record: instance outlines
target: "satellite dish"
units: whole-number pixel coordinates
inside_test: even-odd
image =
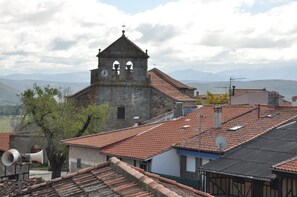
[[[225,138],[226,137],[221,136],[217,136],[215,140],[216,145],[219,150],[222,151],[227,148],[228,144],[228,143]]]

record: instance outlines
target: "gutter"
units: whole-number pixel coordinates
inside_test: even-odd
[[[243,178],[248,179],[254,180],[267,181],[272,182],[270,181],[274,179],[272,178],[264,178],[263,176],[263,178],[251,176],[247,176],[243,175],[235,174],[223,172],[212,170],[211,170],[200,168],[201,171],[214,173],[219,174],[230,176]]]

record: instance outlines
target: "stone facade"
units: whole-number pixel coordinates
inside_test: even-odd
[[[87,105],[91,103],[98,103],[96,104],[108,103],[110,107],[110,118],[104,130],[113,130],[132,126],[137,122],[141,122],[172,110],[175,102],[181,102],[173,97],[152,87],[152,82],[148,70],[148,53],[143,51],[126,37],[123,30],[122,36],[109,46],[102,51],[99,48],[98,59],[98,68],[91,70],[91,77],[90,86],[71,96],[80,105]],[[187,104],[195,104],[195,100],[192,97],[194,96],[193,92],[195,89],[187,87],[185,85],[177,91],[181,94],[186,96],[191,100]],[[176,80],[171,79],[168,83],[171,83]],[[166,74],[165,78],[169,78]],[[192,95],[191,99],[189,95]]]

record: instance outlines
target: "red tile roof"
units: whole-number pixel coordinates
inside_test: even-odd
[[[161,78],[175,87],[179,89],[194,89],[181,82],[176,80],[163,72],[156,68],[154,68],[149,71],[149,75],[151,73],[153,73],[157,75]]]
[[[117,130],[110,132],[99,133],[99,134],[88,135],[76,138],[67,139],[62,141],[64,144],[68,145],[81,146],[85,146],[85,147],[89,146],[93,147],[100,148],[122,141],[129,138],[148,131],[160,126],[163,123],[161,123],[157,124],[145,125],[137,127],[133,127],[126,129]]]
[[[64,141],[65,144],[77,146],[86,146],[96,148],[100,148],[100,152],[110,155],[122,157],[135,158],[144,160],[170,149],[174,145],[194,136],[199,132],[205,131],[213,127],[214,123],[213,112],[213,106],[204,106],[182,118],[175,120],[162,123],[145,126],[141,126],[136,128],[128,128],[120,131],[121,135],[125,135],[126,131],[128,136],[122,136],[121,140],[109,141],[112,135],[117,138],[116,131],[109,134],[87,136],[80,138],[76,138]],[[240,115],[253,110],[253,108],[245,105],[235,105],[233,106],[224,106],[222,110],[224,115],[223,118],[223,122],[225,122]],[[130,135],[131,129],[136,130],[140,133]],[[200,127],[199,124],[200,120],[198,118],[199,115],[203,115]],[[189,127],[185,126],[189,124]]]
[[[235,89],[234,94],[234,96],[245,95],[243,94],[252,93],[250,92],[255,93],[265,93],[263,92],[267,93],[268,91],[264,88],[262,89]]]
[[[61,177],[48,182],[35,185],[24,188],[19,196],[64,196],[145,196],[197,196],[210,197],[211,195],[177,183],[174,181],[169,180],[150,173],[143,174],[142,172],[132,168],[125,163],[115,158],[111,158],[109,161],[98,165],[89,167],[70,174],[65,175]]]
[[[264,89],[235,89],[234,94],[234,96],[238,96],[243,95],[249,93],[271,93],[278,94],[279,96],[277,97],[281,98],[285,98],[283,97],[285,96],[279,95],[279,93],[275,91],[269,91],[265,89],[267,88],[262,88]]]
[[[293,157],[295,158],[292,158],[288,160],[284,161],[273,166],[273,170],[274,169],[278,171],[290,172],[297,173],[297,157]]]
[[[175,146],[177,148],[192,150],[196,150],[208,152],[220,152],[215,144],[215,140],[217,136],[224,136],[228,144],[227,148],[223,152],[230,150],[261,135],[274,128],[296,117],[297,117],[297,108],[291,107],[268,108],[262,106],[260,110],[260,118],[258,118],[258,109],[256,108],[248,113],[244,114],[233,119],[223,124],[221,129],[212,129],[200,135],[187,140]],[[236,126],[244,126],[244,127],[235,131],[230,131],[229,129]],[[269,117],[266,115],[272,115],[273,117]],[[202,143],[198,143],[199,140]]]
[[[9,136],[13,133],[0,133],[0,151],[3,151],[4,152],[8,150],[9,148]]]
[[[155,68],[149,71],[149,75],[151,79],[151,83],[152,87],[166,95],[170,97],[176,101],[194,101],[196,100],[187,95],[181,92],[180,89],[191,89],[190,87],[170,77],[164,73],[159,70]]]
[[[112,145],[102,149],[101,152],[110,155],[141,159],[147,159],[153,156],[168,150],[174,145],[185,140],[195,136],[198,132],[202,132],[212,128],[214,124],[213,106],[205,106],[201,108],[178,120],[174,121],[170,121],[165,123],[154,129],[149,132],[143,134],[126,140],[118,144]],[[223,117],[223,123],[242,114],[246,113],[253,109],[245,106],[232,106],[234,107],[225,106],[223,109],[224,116]],[[203,115],[200,126],[198,116]],[[186,128],[188,124],[190,126]]]

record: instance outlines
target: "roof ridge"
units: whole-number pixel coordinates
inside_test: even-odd
[[[158,183],[149,177],[138,171],[127,164],[114,157],[112,157],[109,161],[111,165],[111,166],[114,170],[119,172],[125,176],[125,177],[141,186],[145,190],[153,193],[154,195],[159,196],[172,196],[181,197],[178,194],[171,190],[170,190],[161,184]]]
[[[67,141],[78,140],[76,139],[81,139],[89,137],[97,136],[101,135],[105,135],[106,134],[119,132],[131,129],[148,126],[155,124],[161,124],[159,122],[155,123],[151,123],[143,125],[140,125],[136,127],[130,126],[132,127],[129,127],[118,129],[110,131],[105,131],[93,134],[86,135],[78,137],[69,138],[64,140],[61,140],[62,143],[64,143],[66,142],[67,145]]]
[[[63,179],[68,179],[74,177],[75,175],[85,173],[97,168],[107,166],[109,165],[109,161],[108,161],[95,165],[85,168],[79,170],[75,172],[70,173],[54,179],[41,183],[34,185],[22,190],[21,193],[21,194],[25,194],[30,193],[30,191],[39,187],[46,186],[44,185],[49,185],[53,183],[57,182]]]
[[[276,164],[272,165],[272,168],[277,168],[277,167],[288,163],[293,161],[297,159],[297,156],[295,156],[291,158],[280,162]]]
[[[153,72],[164,80],[171,85],[178,89],[181,88],[191,88],[191,87],[183,83],[182,82],[175,79],[169,75],[163,72],[157,68],[152,68],[154,69],[149,70]],[[175,84],[171,81],[167,79],[170,78],[170,79],[179,83],[183,85],[185,87],[181,87],[176,84]],[[166,77],[163,77],[164,76]]]

